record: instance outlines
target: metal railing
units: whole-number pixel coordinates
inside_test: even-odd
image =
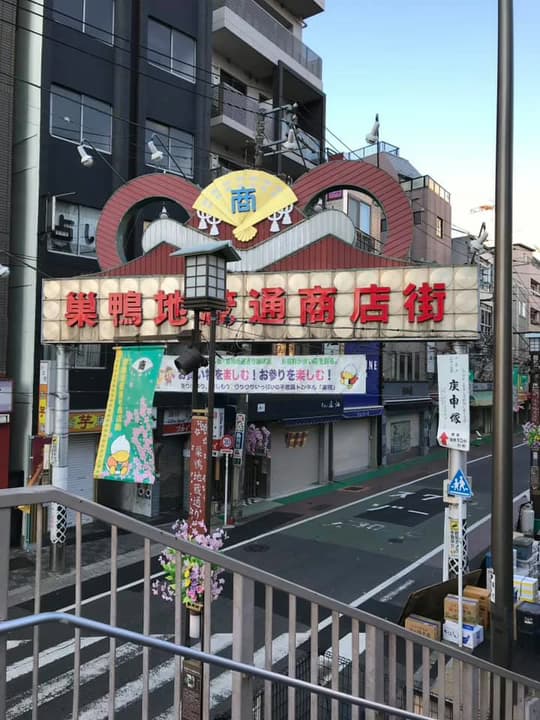
[[[287,684],[286,715],[290,720],[360,718],[360,705],[367,720],[389,717],[426,717],[457,720],[525,720],[528,705],[540,696],[540,683],[475,658],[453,646],[426,639],[389,622],[253,567],[233,558],[175,538],[172,534],[52,487],[3,490],[0,494],[0,677],[0,717],[12,720],[22,708],[37,719],[43,703],[69,702],[72,718],[112,718],[129,704],[130,714],[143,720],[182,717],[182,654],[218,668],[202,674],[202,717],[263,718],[274,718],[275,684]],[[227,572],[224,596],[203,606],[201,647],[184,647],[186,623],[179,582],[171,605],[152,595],[152,559],[165,545],[175,549],[178,572],[187,553],[203,560],[207,580],[205,597],[210,598],[210,568],[219,564]],[[75,529],[68,560],[73,568],[73,615],[42,613],[42,598],[48,583],[44,560],[48,550],[43,546],[44,517],[49,503],[57,503],[75,512]],[[36,525],[32,602],[15,606],[9,619],[9,607],[17,596],[8,570],[11,508],[34,504]],[[88,547],[83,541],[82,515],[92,517],[107,529],[100,560],[106,568],[108,591],[101,594],[99,602],[108,622],[96,626],[94,602],[84,596]],[[58,651],[50,652],[51,636],[41,632],[41,624],[54,620],[66,621],[75,627],[74,636],[61,621],[53,642],[62,641],[62,679],[46,689]],[[135,540],[140,544],[141,579],[120,587],[120,557],[127,546],[133,556]],[[13,647],[8,650],[5,632],[22,628],[32,628],[31,642],[17,646],[17,661],[12,661]],[[351,649],[346,690],[340,656],[340,640],[347,636]],[[309,712],[302,710],[298,694],[309,692]],[[103,696],[93,697],[98,672],[102,678]],[[97,659],[87,659],[93,647],[105,650]],[[71,673],[65,673],[66,656],[73,659]],[[23,670],[27,679],[24,691],[19,688]],[[324,695],[329,700],[324,709],[318,699]],[[255,688],[255,677],[263,686]],[[285,672],[275,672],[284,664]]]
[[[318,78],[322,78],[322,59],[291,32],[276,20],[260,6],[252,0],[213,0],[213,6],[214,10],[224,7],[235,13],[262,35]]]
[[[259,112],[259,105],[258,101],[237,91],[222,83],[213,86],[212,118],[222,115],[235,121],[248,130],[248,134],[254,135],[256,126],[257,116]]]

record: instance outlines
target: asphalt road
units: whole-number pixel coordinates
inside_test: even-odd
[[[227,554],[293,582],[395,621],[412,590],[438,581],[442,576],[442,536],[443,528],[442,473],[429,474],[429,466],[424,466],[424,476],[399,487],[357,499],[351,492],[351,503],[236,542],[233,532]],[[40,720],[63,720],[71,717],[73,659],[70,628],[46,626],[40,630]],[[79,720],[97,720],[107,717],[108,660],[109,640],[84,635],[82,642]],[[6,720],[31,718],[31,631],[10,639],[8,686],[9,708]],[[480,556],[489,543],[491,460],[490,456],[470,463],[468,472],[473,478],[474,498],[469,504],[470,540],[474,556]],[[142,658],[139,649],[123,643],[117,650],[116,671],[117,702],[115,717],[121,720],[140,716]],[[118,595],[118,625],[141,632],[143,625],[143,589],[140,563],[120,571],[119,586],[128,585]],[[151,717],[161,720],[169,719],[173,696],[174,661],[153,650],[150,655]],[[227,582],[223,598],[213,605],[213,650],[229,657],[232,651],[231,581]],[[109,616],[108,578],[99,578],[84,587],[84,615],[108,623]],[[285,598],[276,593],[274,609],[274,658],[285,660],[288,653],[288,606]],[[153,597],[150,606],[150,633],[169,639],[174,633],[172,607]],[[514,497],[527,488],[529,456],[525,446],[514,451]],[[225,673],[212,673],[211,700],[216,712],[225,706],[230,695],[230,676]],[[67,588],[43,598],[42,610],[72,610],[73,589]],[[255,646],[260,658],[264,642],[264,609],[262,593],[256,593]],[[300,647],[308,640],[308,608],[298,605],[296,646]],[[319,632],[319,653],[330,647],[328,629]],[[31,603],[11,608],[11,617],[32,612]],[[252,528],[265,528],[264,519]],[[152,573],[160,570],[154,562]],[[344,624],[342,634],[349,632]]]

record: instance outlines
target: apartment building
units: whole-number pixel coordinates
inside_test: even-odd
[[[211,161],[213,177],[251,164],[293,179],[320,162],[324,156],[325,98],[322,89],[322,59],[302,41],[302,32],[306,20],[324,10],[324,0],[214,0],[212,32],[212,77]]]

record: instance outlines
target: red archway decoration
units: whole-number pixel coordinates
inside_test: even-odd
[[[407,197],[397,181],[384,171],[369,163],[349,160],[332,160],[304,174],[292,187],[298,198],[298,205],[303,210],[315,198],[326,190],[335,187],[354,187],[366,191],[376,199],[384,209],[387,221],[387,237],[383,250],[386,256],[401,258],[408,258],[413,238],[413,216]]]
[[[167,199],[175,202],[180,205],[191,215],[193,204],[200,193],[200,188],[189,182],[174,175],[158,173],[153,173],[140,176],[128,182],[117,190],[109,199],[105,205],[101,214],[96,231],[96,249],[98,261],[102,271],[116,268],[124,264],[125,260],[120,255],[118,245],[119,232],[122,221],[130,209],[140,202],[154,198]]]

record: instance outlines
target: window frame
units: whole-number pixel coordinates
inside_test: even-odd
[[[110,46],[114,46],[115,34],[115,6],[116,0],[110,0],[111,20],[111,27],[110,34],[106,31],[96,25],[88,23],[87,18],[87,8],[89,5],[89,0],[82,0],[81,5],[81,17],[79,18],[74,15],[69,15],[62,11],[55,8],[55,4],[54,0],[51,7],[53,21],[82,33],[98,41]],[[87,26],[95,30],[99,30],[104,35],[109,35],[109,41],[95,34],[95,32],[87,32]],[[64,22],[57,16],[63,16],[72,22]],[[77,27],[73,21],[77,21],[78,25]]]
[[[97,261],[97,254],[94,234],[94,247],[93,254],[79,253],[80,243],[81,215],[81,208],[85,211],[90,210],[95,212],[98,216],[96,219],[96,229],[101,210],[89,206],[61,201],[57,201],[55,208],[55,216],[52,220],[56,229],[57,225],[56,215],[62,214],[62,206],[67,206],[72,210],[71,215],[76,214],[72,209],[76,208],[77,221],[75,227],[78,234],[70,241],[64,241],[71,244],[71,247],[76,246],[77,252],[68,252],[68,251],[51,247],[54,239],[50,237],[47,238],[47,251],[52,253],[65,255],[74,258],[80,258]]]
[[[195,138],[194,134],[180,128],[169,126],[147,118],[145,122],[145,156],[144,161],[146,166],[169,172],[181,176],[183,172],[186,178],[193,179],[195,171]],[[175,157],[171,150],[171,130],[184,134],[192,139],[191,152],[191,165],[190,169],[184,168],[182,162],[176,158],[178,166],[172,161],[172,157]],[[167,168],[164,164],[154,163],[147,157],[148,153],[147,145],[149,140],[153,134],[158,135],[167,148],[169,155],[164,151],[164,156],[167,161]],[[167,130],[167,136],[161,131],[155,127],[163,128]],[[150,125],[155,126],[153,130]],[[161,149],[158,142],[157,147]],[[177,138],[175,142],[180,142]],[[182,167],[182,172],[178,169]]]
[[[85,105],[84,100],[88,99],[95,103],[98,103],[110,109],[109,122],[110,133],[108,139],[108,150],[99,145],[99,142],[92,141],[92,145],[101,153],[112,156],[113,123],[113,107],[108,103],[97,98],[69,89],[57,84],[51,83],[49,90],[50,101],[49,102],[49,132],[50,136],[60,140],[77,146],[81,145],[86,137],[84,122],[84,113]],[[62,91],[79,97],[79,137],[77,141],[58,134],[53,131],[53,124],[54,114],[53,109],[55,97],[62,97]],[[92,108],[88,108],[106,115],[98,108]]]
[[[197,56],[197,40],[191,36],[171,26],[161,22],[152,17],[148,17],[147,22],[146,47],[146,59],[149,64],[159,69],[182,79],[192,84],[196,84]],[[167,30],[169,34],[169,45],[168,56],[162,58],[168,60],[168,64],[162,64],[150,59],[149,54],[164,55],[161,51],[153,49],[150,44],[150,29],[151,23]],[[175,35],[179,37],[186,38],[192,42],[193,46],[193,62],[188,64],[174,56],[174,41]],[[182,63],[190,68],[189,73],[185,72],[180,72],[174,69],[174,62]]]
[[[71,369],[77,370],[98,369],[105,369],[107,365],[105,347],[99,343],[88,343],[76,345],[71,365]],[[77,355],[82,349],[85,354],[90,354],[90,349],[97,354],[98,357],[97,362],[100,364],[77,364]],[[86,361],[89,358],[85,357]]]
[[[440,238],[442,239],[444,235],[444,222],[442,217],[438,216],[436,216],[436,220],[435,231],[436,237]]]

